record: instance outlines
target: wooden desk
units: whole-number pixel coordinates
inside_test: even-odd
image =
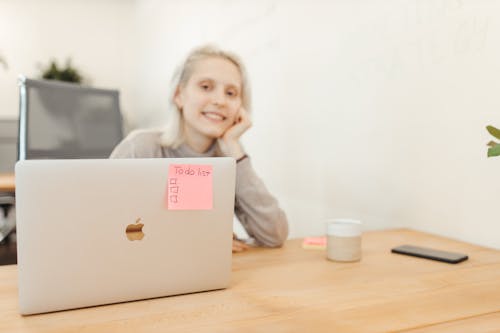
[[[301,240],[289,240],[282,249],[256,249],[233,256],[232,286],[225,290],[162,298],[24,317],[17,314],[17,266],[0,266],[0,332],[210,332],[387,332],[391,331],[420,332],[484,332],[485,328],[497,328],[500,332],[500,251],[493,250],[414,231],[401,229],[364,233],[363,238],[363,260],[357,263],[335,263],[326,260],[323,251],[301,249]],[[467,253],[471,259],[457,265],[443,263],[389,253],[391,248],[404,243],[409,243]]]
[[[15,178],[14,174],[7,174],[3,173],[1,174],[0,175],[0,192],[15,192]]]

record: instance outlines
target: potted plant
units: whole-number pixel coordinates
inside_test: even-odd
[[[78,70],[71,65],[71,59],[67,59],[66,64],[64,68],[58,66],[57,62],[55,60],[51,60],[50,64],[44,69],[42,67],[42,78],[48,80],[55,80],[73,83],[81,84],[83,80],[82,76]]]
[[[500,156],[500,143],[496,142],[492,140],[487,144],[490,148],[488,150],[488,157],[499,156]],[[486,127],[488,132],[495,138],[500,140],[500,130],[490,125]]]
[[[68,58],[64,67],[59,66],[55,59],[52,59],[46,67],[40,64],[38,66],[41,73],[40,75],[42,79],[49,80],[61,81],[65,83],[80,84],[84,81],[82,76],[78,70],[72,66],[71,59]],[[64,100],[62,101],[60,95],[48,93],[38,95],[42,104],[49,113],[56,116],[61,121],[70,114],[66,111],[72,107],[77,108],[79,107],[74,103],[78,103],[81,99],[72,99],[73,105],[66,105]]]

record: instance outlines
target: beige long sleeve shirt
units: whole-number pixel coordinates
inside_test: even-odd
[[[281,246],[288,236],[288,225],[286,215],[279,206],[277,201],[269,192],[262,181],[257,175],[252,167],[250,159],[246,158],[238,163],[236,169],[235,213],[242,225],[250,236],[260,245],[271,247]],[[142,130],[133,132],[114,148],[110,158],[170,158],[193,157],[215,157],[220,155],[214,144],[206,153],[199,153],[194,151],[188,146],[184,144],[175,149],[162,146],[160,142],[161,131],[155,130]]]

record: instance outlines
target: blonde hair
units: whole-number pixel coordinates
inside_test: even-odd
[[[251,96],[247,73],[243,64],[239,57],[232,53],[220,49],[212,45],[205,45],[191,51],[182,65],[174,73],[171,83],[171,89],[169,97],[168,119],[160,139],[161,146],[176,148],[180,146],[185,140],[185,136],[183,126],[184,119],[181,111],[174,102],[174,98],[178,88],[186,85],[193,73],[194,65],[199,61],[204,59],[216,57],[228,60],[236,66],[240,72],[242,83],[241,92],[242,105],[249,113],[251,110]]]

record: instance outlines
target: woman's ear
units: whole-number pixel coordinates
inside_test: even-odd
[[[178,85],[174,93],[173,100],[178,109],[182,109],[183,104],[182,101],[181,90],[179,86]]]

